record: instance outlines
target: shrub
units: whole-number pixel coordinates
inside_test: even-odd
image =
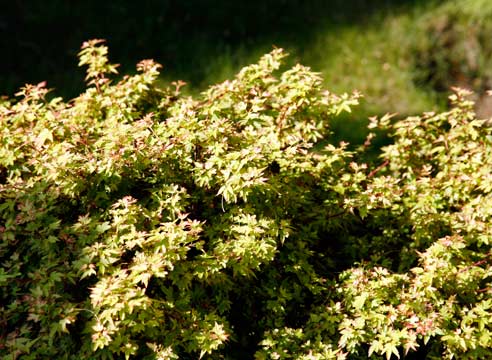
[[[4,359],[79,358],[109,359],[118,358],[159,359],[218,358],[299,359],[387,358],[417,351],[421,358],[482,358],[490,355],[491,339],[490,262],[492,166],[490,129],[474,117],[472,106],[461,89],[452,97],[456,107],[443,114],[426,114],[394,123],[388,115],[370,124],[393,134],[394,143],[381,150],[381,163],[363,163],[370,141],[356,151],[347,151],[346,144],[328,145],[330,120],[357,104],[358,94],[338,96],[322,89],[319,75],[300,65],[283,72],[279,70],[284,53],[278,48],[243,70],[234,79],[212,87],[197,98],[182,96],[179,81],[164,89],[154,85],[160,66],[147,59],[137,65],[138,74],[115,82],[109,77],[117,68],[107,61],[107,48],[97,39],[83,44],[79,64],[87,66],[88,89],[74,100],[47,99],[45,84],[28,85],[19,92],[19,101],[7,99],[0,104],[0,211],[1,307],[0,354]]]

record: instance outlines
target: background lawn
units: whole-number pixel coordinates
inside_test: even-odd
[[[290,63],[300,62],[322,72],[327,87],[336,93],[359,90],[365,98],[354,114],[332,125],[340,137],[353,143],[360,143],[366,136],[365,126],[368,116],[395,113],[401,117],[445,108],[450,87],[456,85],[473,88],[477,93],[479,115],[490,116],[489,101],[482,96],[490,86],[492,45],[488,35],[492,29],[492,4],[485,0],[435,1],[407,0],[281,0],[233,2],[224,0],[159,0],[140,2],[119,0],[104,2],[92,0],[74,3],[61,0],[44,1],[11,1],[4,4],[0,16],[0,93],[11,96],[24,84],[47,80],[49,87],[56,89],[55,94],[67,98],[77,96],[83,89],[83,70],[77,68],[77,53],[83,41],[93,38],[107,39],[113,62],[121,63],[121,74],[133,72],[135,63],[144,58],[152,58],[164,65],[162,83],[182,78],[188,83],[187,91],[194,93],[205,89],[208,85],[230,78],[242,67],[255,61],[274,46],[285,48],[291,54]]]

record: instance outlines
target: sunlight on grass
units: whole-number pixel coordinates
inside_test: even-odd
[[[326,87],[337,93],[349,92],[356,89],[365,96],[352,116],[339,119],[332,126],[340,139],[345,139],[353,143],[362,143],[368,133],[366,126],[368,117],[374,115],[382,115],[386,113],[396,113],[398,118],[401,118],[426,111],[443,109],[444,105],[431,90],[418,85],[414,71],[414,56],[412,52],[415,42],[425,35],[414,27],[415,17],[421,15],[417,10],[410,14],[405,13],[372,18],[369,23],[349,26],[336,29],[329,29],[319,36],[306,51],[305,56],[306,60],[314,69],[322,72]]]
[[[356,26],[339,29],[334,32],[330,31],[320,37],[308,51],[306,57],[316,70],[320,70],[324,75],[326,86],[336,93],[349,91],[356,89],[364,95],[366,100],[362,105],[362,112],[368,114],[378,114],[397,111],[400,115],[414,114],[435,108],[435,101],[430,92],[416,86],[412,70],[412,58],[410,52],[412,36],[408,34],[410,23],[408,17],[404,15],[386,19],[382,22],[365,26]]]
[[[285,49],[291,54],[291,61],[297,61],[310,66],[313,70],[321,72],[325,80],[325,87],[336,93],[351,92],[358,89],[365,97],[353,115],[332,126],[345,133],[350,141],[361,142],[366,135],[365,126],[368,116],[384,114],[388,112],[397,113],[402,117],[427,111],[442,109],[444,106],[430,89],[426,89],[416,83],[416,77],[414,71],[414,44],[426,35],[414,24],[422,14],[429,10],[425,7],[415,7],[405,12],[397,12],[375,15],[366,21],[333,26],[328,26],[307,42]],[[252,62],[269,48],[266,44],[251,51],[243,47],[236,51],[229,51],[219,56],[212,62],[208,64],[207,74],[200,87],[230,78],[245,64]]]
[[[261,55],[271,50],[273,44],[285,48],[290,55],[287,61],[289,66],[299,62],[322,74],[326,87],[336,94],[358,90],[364,97],[352,114],[337,119],[331,126],[336,135],[334,141],[345,140],[355,144],[363,142],[368,132],[366,126],[370,116],[394,112],[396,119],[431,111],[441,111],[447,107],[447,97],[452,86],[473,86],[477,84],[481,93],[491,79],[489,43],[480,39],[488,31],[492,9],[492,2],[485,0],[457,0],[453,1],[423,3],[402,7],[382,7],[365,18],[358,15],[358,21],[333,22],[331,14],[319,14],[320,18],[326,19],[326,25],[322,24],[314,31],[299,34],[299,38],[294,41],[278,38],[265,38],[249,44],[236,47],[225,47],[210,57],[200,57],[190,60],[201,75],[194,78],[185,91],[196,94],[211,85],[231,78],[245,65],[255,62]],[[206,43],[196,47],[206,53]],[[461,77],[469,82],[459,82]]]

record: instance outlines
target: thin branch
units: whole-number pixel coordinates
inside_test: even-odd
[[[481,260],[477,261],[466,267],[460,270],[459,272],[462,273],[469,270],[474,267],[478,267],[487,263],[491,261],[492,252],[487,252],[489,253],[485,254],[485,258]]]
[[[375,169],[370,172],[367,177],[370,178],[372,177],[381,170],[389,164],[389,160],[385,160],[384,162]]]

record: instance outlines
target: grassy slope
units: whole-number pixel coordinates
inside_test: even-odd
[[[345,12],[337,22],[334,16],[325,16],[326,24],[318,24],[316,31],[301,35],[289,42],[279,40],[281,46],[285,46],[293,56],[291,61],[299,61],[322,73],[327,88],[336,93],[359,91],[365,96],[355,114],[339,120],[333,124],[338,140],[344,139],[354,143],[361,143],[366,135],[365,125],[369,116],[396,112],[396,119],[428,111],[439,111],[447,106],[447,97],[451,86],[469,87],[478,93],[475,98],[479,104],[486,90],[492,88],[492,41],[489,34],[492,30],[492,2],[488,0],[446,0],[448,1],[399,2],[397,7],[384,4],[371,14],[365,15],[365,9],[355,6],[345,8]],[[237,51],[225,53],[209,66],[198,88],[232,76],[241,66],[253,61],[259,54],[269,49],[266,41],[252,49],[241,48]],[[489,100],[486,111],[490,117],[491,105]]]
[[[73,6],[61,0],[51,0],[51,6],[29,7],[19,10],[22,30],[4,38],[3,46],[11,46],[13,50],[5,51],[5,61],[17,64],[17,70],[0,74],[0,82],[11,95],[19,84],[19,74],[27,74],[25,81],[33,82],[48,80],[48,86],[57,87],[56,93],[70,97],[76,95],[82,87],[82,71],[75,71],[77,46],[89,37],[107,38],[112,60],[121,63],[121,73],[131,72],[138,59],[150,57],[164,64],[163,83],[180,78],[189,82],[189,92],[197,92],[212,84],[233,76],[240,68],[254,61],[274,45],[286,48],[292,55],[289,61],[303,63],[323,73],[327,88],[336,93],[358,90],[366,96],[356,114],[333,125],[340,137],[353,142],[361,142],[366,134],[363,128],[368,116],[395,112],[401,117],[426,111],[437,110],[445,106],[445,96],[434,91],[436,86],[428,81],[425,66],[437,60],[436,75],[430,82],[440,80],[444,93],[455,79],[443,81],[449,74],[448,56],[456,57],[455,61],[459,66],[464,61],[460,54],[468,53],[466,36],[471,28],[480,36],[487,38],[487,32],[480,33],[480,29],[487,28],[492,12],[492,3],[488,0],[372,0],[369,5],[366,0],[274,0],[232,4],[226,1],[216,1],[214,6],[207,6],[205,0],[192,0],[188,2],[150,1],[143,6],[130,5],[123,0],[103,4],[89,0],[81,5],[75,18]],[[458,29],[458,41],[465,46],[448,49],[446,44],[432,38],[449,33],[438,33],[442,22],[447,26],[451,23]],[[473,49],[477,55],[478,70],[472,67],[471,72],[479,77],[491,67],[483,44]],[[48,35],[59,34],[59,27],[65,28],[67,38],[62,40]],[[419,69],[420,51],[427,55]],[[29,56],[36,62],[35,67],[28,66]],[[29,38],[34,33],[37,37]]]
[[[297,61],[310,66],[316,71],[322,72],[326,87],[336,93],[359,91],[364,95],[364,99],[354,115],[340,120],[333,125],[339,137],[359,144],[366,136],[365,126],[368,116],[388,113],[398,113],[400,117],[432,110],[440,110],[444,105],[436,94],[429,89],[419,85],[416,80],[413,55],[415,44],[421,41],[427,35],[415,25],[423,18],[436,11],[436,6],[413,5],[387,9],[354,22],[329,23],[319,29],[315,35],[295,44],[287,44],[287,50],[293,55],[291,61]],[[222,55],[209,68],[199,87],[233,76],[240,66],[252,61],[261,53],[267,50],[267,46],[263,45],[248,53],[245,49]]]

